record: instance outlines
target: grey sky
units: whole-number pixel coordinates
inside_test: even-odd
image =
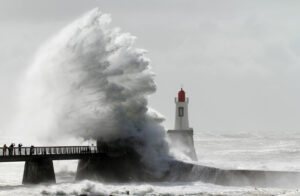
[[[119,0],[96,1],[86,0],[12,0],[8,1],[0,0],[0,87],[1,91],[0,102],[0,128],[5,129],[6,124],[14,117],[16,90],[17,85],[39,46],[57,32],[62,27],[94,7],[99,7],[103,12],[112,14],[112,26],[118,26],[125,31],[138,37],[136,46],[148,50],[154,72],[156,73],[157,91],[150,99],[150,105],[164,115],[167,119],[165,123],[167,128],[174,128],[174,98],[182,83],[190,99],[190,124],[196,131],[218,131],[222,132],[233,131],[300,131],[300,84],[300,63],[299,59],[300,47],[300,1],[238,1],[208,0],[204,1],[180,0],[158,0],[154,1],[134,0],[129,1]]]

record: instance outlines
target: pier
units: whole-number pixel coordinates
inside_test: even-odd
[[[0,162],[25,162],[23,177],[23,184],[51,183],[55,183],[56,182],[53,164],[53,160],[83,160],[81,159],[87,160],[87,159],[100,157],[103,153],[95,146],[41,146],[35,147],[9,147],[5,149],[2,146],[0,149]]]

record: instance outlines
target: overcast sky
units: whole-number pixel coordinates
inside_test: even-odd
[[[138,38],[136,46],[147,50],[153,69],[156,74],[157,92],[150,97],[150,105],[166,117],[165,128],[173,128],[175,111],[174,98],[182,84],[190,99],[190,125],[197,131],[217,132],[262,131],[300,131],[300,28],[300,1],[267,1],[195,0],[164,0],[148,1],[142,0],[109,0],[105,1],[87,0],[0,0],[0,129],[6,129],[6,125],[14,118],[16,105],[17,85],[31,61],[37,49],[63,27],[86,12],[95,7],[99,7],[103,12],[111,14],[112,20],[112,26],[119,26],[124,32],[129,32]]]

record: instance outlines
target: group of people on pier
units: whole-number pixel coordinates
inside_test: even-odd
[[[3,156],[7,156],[7,155],[9,156],[16,155],[16,153],[15,143],[13,143],[9,146],[8,146],[5,144],[4,143],[3,150]],[[19,142],[17,149],[18,149],[18,153],[17,153],[18,155],[22,155],[22,146],[24,146],[20,143]],[[30,148],[30,155],[32,155],[34,151],[34,147],[33,144]],[[8,155],[7,153],[8,151]]]
[[[36,147],[32,145],[29,147],[25,147],[20,143],[16,148],[14,143],[10,144],[12,145],[7,146],[5,143],[3,147],[0,147],[0,157],[3,156],[11,156],[40,155],[47,155],[68,154],[85,154],[96,153],[98,152],[97,147],[96,148],[93,144],[90,146],[52,146],[42,147],[40,146]]]

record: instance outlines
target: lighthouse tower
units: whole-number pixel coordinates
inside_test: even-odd
[[[175,116],[175,130],[187,130],[189,129],[188,114],[188,107],[189,99],[185,97],[185,90],[184,92],[182,88],[181,89],[178,93],[178,98],[175,98],[176,109]]]
[[[193,160],[197,160],[197,157],[194,146],[193,133],[193,129],[189,127],[188,112],[188,108],[189,98],[186,97],[185,92],[182,88],[181,89],[178,93],[178,97],[176,98],[175,99],[175,129],[173,130],[168,130],[168,135],[172,146],[179,151],[179,152]]]

